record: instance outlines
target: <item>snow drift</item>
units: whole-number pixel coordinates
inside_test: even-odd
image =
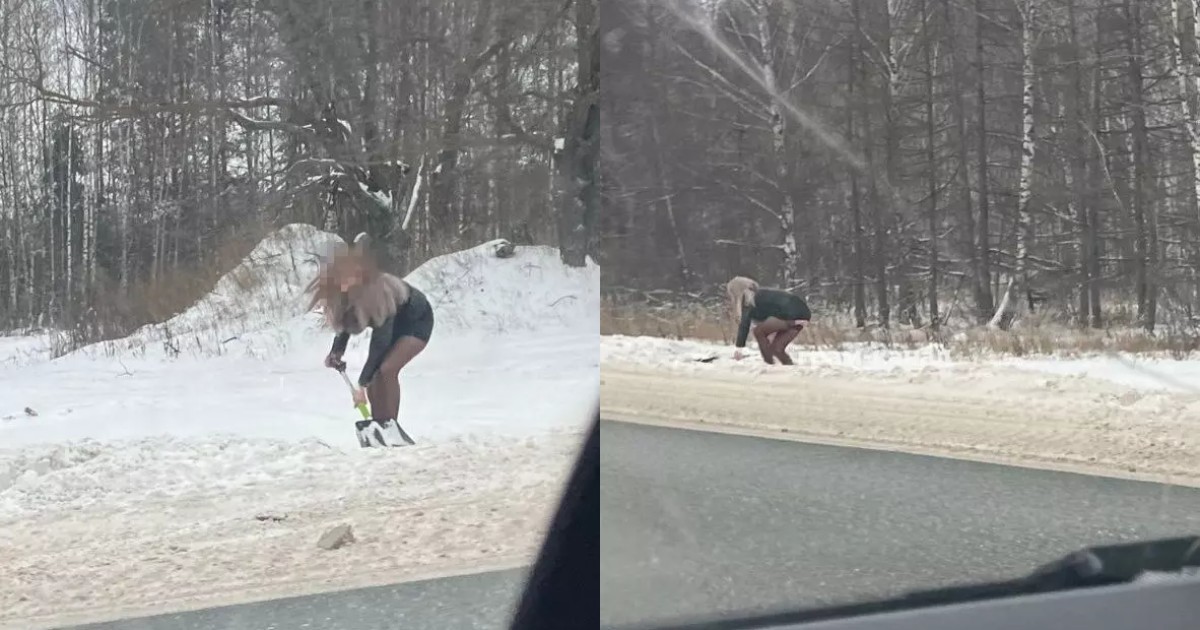
[[[187,310],[162,323],[143,327],[128,338],[85,348],[86,353],[117,355],[126,352],[152,352],[170,357],[186,354],[212,355],[240,351],[260,357],[264,349],[291,346],[314,334],[323,334],[320,317],[308,311],[304,287],[317,274],[319,260],[344,240],[307,224],[290,224],[269,235],[236,267],[221,278],[212,291]],[[495,257],[496,240],[472,248],[432,258],[404,277],[427,294],[435,310],[436,336],[458,332],[498,334],[533,331],[565,326],[599,333],[599,269],[591,259],[585,268],[572,268],[561,263],[557,249],[544,246],[517,246],[512,258]]]

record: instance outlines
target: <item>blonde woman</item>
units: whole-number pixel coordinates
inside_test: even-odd
[[[321,266],[320,274],[307,286],[311,297],[310,308],[322,305],[326,322],[336,333],[331,349],[324,361],[326,367],[342,371],[346,367],[342,358],[351,336],[372,328],[368,356],[362,368],[354,395],[356,405],[369,401],[373,419],[383,425],[397,419],[400,399],[399,371],[427,347],[434,325],[433,311],[424,293],[396,276],[379,270],[367,248],[367,240],[363,234],[349,247],[340,246],[332,259]]]
[[[749,278],[739,276],[726,283],[732,311],[739,322],[734,359],[740,360],[753,323],[754,335],[764,361],[772,365],[777,358],[783,365],[792,365],[793,361],[786,352],[786,348],[809,323],[811,316],[810,308],[802,298],[786,291],[759,287],[757,282]]]

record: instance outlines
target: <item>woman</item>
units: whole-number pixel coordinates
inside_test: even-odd
[[[331,349],[324,362],[325,366],[341,371],[347,366],[342,358],[351,335],[372,327],[368,357],[361,371],[353,398],[356,405],[369,401],[373,419],[383,426],[397,419],[400,399],[399,372],[427,346],[434,324],[433,310],[421,291],[394,275],[380,271],[367,250],[367,238],[362,234],[349,248],[340,245],[330,262],[322,265],[321,273],[307,286],[311,297],[309,308],[321,304],[326,322],[337,332]]]
[[[761,355],[766,363],[773,364],[776,358],[784,365],[793,365],[792,361],[785,349],[809,322],[811,315],[809,307],[802,298],[782,290],[760,288],[757,282],[749,278],[739,276],[732,279],[727,285],[727,292],[733,312],[740,322],[736,341],[735,360],[743,359],[742,352],[753,322],[755,336]]]

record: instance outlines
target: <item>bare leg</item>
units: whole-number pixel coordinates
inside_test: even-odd
[[[776,334],[786,330],[789,324],[783,320],[772,317],[765,320],[756,326],[754,330],[754,334],[761,354],[765,362],[769,364],[774,364],[774,358],[771,352],[772,343],[771,337]]]
[[[771,346],[771,352],[783,365],[793,365],[794,363],[785,350],[787,346],[799,333],[801,329],[795,328],[791,328],[776,334]]]
[[[375,415],[376,419],[388,419],[395,420],[398,415],[400,396],[400,388],[398,377],[400,370],[422,351],[427,343],[414,337],[402,337],[392,348],[383,361],[375,380],[384,391],[382,405]]]

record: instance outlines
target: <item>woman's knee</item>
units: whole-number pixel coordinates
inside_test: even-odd
[[[391,384],[397,382],[400,369],[400,366],[385,361],[379,368],[376,380],[382,383],[387,383],[383,386],[391,389]]]
[[[773,341],[772,346],[773,350],[778,353],[783,352],[786,348],[798,335],[799,331],[795,329],[790,330],[779,333]]]

